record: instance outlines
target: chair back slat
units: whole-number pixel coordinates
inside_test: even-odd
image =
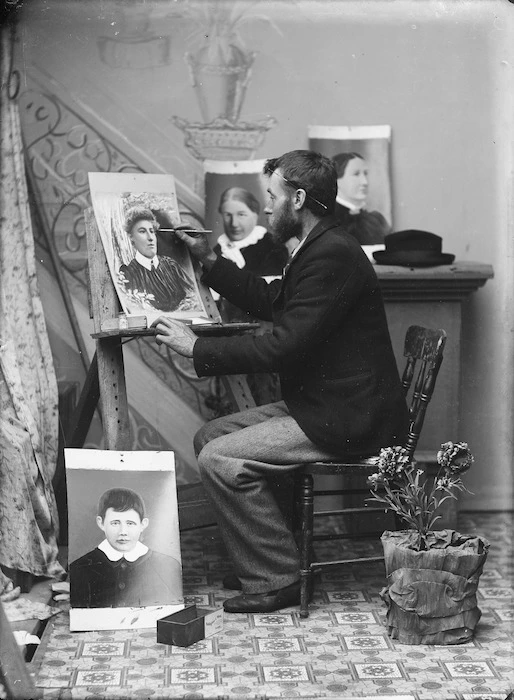
[[[422,360],[420,364],[416,380],[413,391],[410,405],[409,410],[411,420],[414,420],[416,416],[419,409],[419,404],[423,386],[425,377],[427,370],[427,360]]]
[[[441,329],[437,330],[429,329],[419,326],[410,326],[406,334],[404,349],[404,355],[407,359],[405,368],[402,377],[402,385],[407,398],[415,375],[416,377],[409,406],[409,413],[410,421],[407,439],[405,445],[411,459],[417,446],[425,417],[427,408],[433,394],[439,369],[441,365],[446,338],[446,332]],[[419,366],[416,374],[416,365]]]
[[[414,357],[409,356],[402,376],[402,386],[405,396],[407,396],[409,390],[413,379],[416,362]]]

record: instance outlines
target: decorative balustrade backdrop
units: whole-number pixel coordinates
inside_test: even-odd
[[[26,154],[27,174],[38,213],[45,225],[40,229],[34,228],[36,244],[42,252],[49,253],[49,239],[53,244],[68,287],[74,299],[88,309],[87,268],[87,248],[83,211],[91,205],[88,182],[88,171],[119,172],[145,172],[136,159],[90,124],[84,114],[57,96],[35,84],[28,83],[19,100]],[[138,338],[130,341],[130,350],[161,379],[164,384],[202,418],[209,419],[221,411],[224,403],[219,383],[213,378],[198,379],[190,361],[180,357],[164,348],[159,348],[148,338]],[[129,397],[131,422],[134,438],[133,449],[175,449],[137,410],[137,397]],[[202,225],[201,219],[178,198],[183,220]],[[46,260],[51,256],[42,254],[41,259]],[[93,443],[87,446],[101,446]]]

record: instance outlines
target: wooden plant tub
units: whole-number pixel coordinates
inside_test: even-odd
[[[461,534],[453,530],[440,530],[429,533],[428,551],[416,551],[417,533],[412,530],[386,531],[381,536],[388,584],[379,594],[387,606],[387,629],[390,637],[406,644],[420,644],[443,645],[466,643],[471,640],[482,613],[477,605],[476,593],[489,547],[487,540],[477,536]]]

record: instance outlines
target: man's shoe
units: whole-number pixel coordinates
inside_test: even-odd
[[[224,601],[223,606],[225,611],[231,613],[266,613],[278,610],[294,605],[299,605],[300,601],[300,580],[286,587],[266,593],[256,594],[242,594]]]
[[[229,574],[223,578],[222,582],[223,588],[231,590],[242,590],[242,584],[240,579],[234,574]]]

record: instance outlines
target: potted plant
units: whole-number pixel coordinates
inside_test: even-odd
[[[382,503],[409,527],[405,530],[384,532],[381,538],[388,584],[380,593],[387,606],[387,626],[389,636],[405,644],[454,644],[467,642],[472,638],[481,613],[477,605],[476,592],[489,547],[487,540],[478,536],[462,534],[450,529],[438,530],[434,528],[439,516],[436,512],[440,505],[449,498],[456,498],[456,492],[467,491],[460,476],[471,467],[474,460],[466,442],[445,442],[437,454],[438,472],[431,482],[424,477],[424,473],[401,446],[382,448],[377,463],[377,471],[369,477],[372,497],[366,500]]]

